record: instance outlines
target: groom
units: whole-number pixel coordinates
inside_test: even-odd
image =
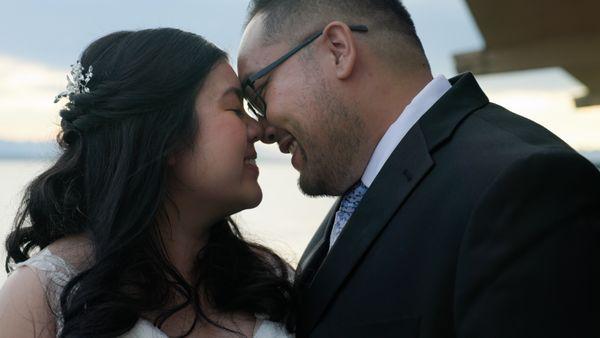
[[[476,338],[557,337],[599,337],[600,239],[600,172],[560,139],[542,127],[490,102],[469,72],[448,80],[442,76],[434,78],[410,16],[398,0],[253,0],[237,64],[247,100],[266,127],[265,142],[278,142],[281,152],[292,153],[292,164],[300,173],[299,187],[308,195],[341,196],[313,237],[299,264],[297,274],[300,307],[297,330],[298,337],[472,337]]]

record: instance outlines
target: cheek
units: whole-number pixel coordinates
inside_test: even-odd
[[[199,136],[196,140],[195,149],[191,152],[186,164],[187,168],[186,177],[195,184],[192,186],[213,192],[217,191],[233,181],[240,175],[243,168],[243,160],[246,147],[246,131],[245,126],[240,120],[224,119],[203,124],[198,132]]]
[[[311,97],[306,93],[310,93],[310,89],[296,76],[288,76],[290,77],[279,79],[273,79],[268,89],[265,99],[267,103],[269,117],[275,119],[275,122],[284,124],[291,119],[296,119],[298,114],[301,115],[306,108],[307,103],[311,102]]]

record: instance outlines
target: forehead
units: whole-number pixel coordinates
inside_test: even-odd
[[[272,43],[267,44],[265,39],[266,33],[264,27],[264,14],[258,14],[250,21],[245,30],[241,41],[238,58],[238,73],[242,82],[250,75],[255,73],[277,59],[284,54],[289,47],[286,42]]]
[[[227,61],[220,61],[212,70],[204,82],[204,84],[199,94],[199,98],[203,101],[210,98],[212,100],[219,99],[229,89],[233,87],[238,88],[241,86],[238,78],[234,71]]]

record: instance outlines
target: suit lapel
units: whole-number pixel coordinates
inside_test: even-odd
[[[347,276],[386,225],[394,213],[400,206],[420,180],[424,177],[433,165],[425,140],[418,125],[412,128],[384,166],[382,170],[367,192],[354,214],[346,225],[344,230],[314,276],[312,281],[302,295],[303,308],[307,313],[301,313],[304,327],[311,329],[328,305]]]
[[[435,151],[435,148],[451,137],[454,131],[462,121],[474,111],[489,103],[488,98],[481,89],[471,73],[467,73],[450,79],[452,87],[418,122],[428,143],[430,152]]]
[[[408,133],[394,151],[363,198],[362,202],[346,225],[332,250],[327,255],[328,245],[328,237],[339,202],[335,204],[313,238],[301,260],[298,270],[301,302],[299,317],[299,327],[308,332],[314,327],[350,273],[387,225],[394,214],[433,167],[434,163],[430,154],[452,136],[453,132],[468,115],[477,109],[489,103],[488,99],[479,87],[472,74],[468,73],[449,80],[453,86],[424,116]]]
[[[295,283],[299,286],[305,287],[311,280],[321,263],[329,248],[329,236],[334,220],[336,211],[339,207],[342,198],[338,198],[313,236],[302,256],[298,264],[296,271]]]

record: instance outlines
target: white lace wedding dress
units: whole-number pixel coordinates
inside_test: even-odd
[[[62,319],[60,315],[59,299],[62,289],[71,278],[76,275],[76,270],[59,256],[53,255],[47,247],[26,261],[15,265],[15,268],[26,266],[33,268],[38,275],[49,297],[51,307],[57,315],[57,334],[62,330]],[[257,315],[257,320],[252,338],[291,338],[294,336],[287,332],[282,324],[266,320]],[[141,318],[132,329],[124,335],[120,336],[123,338],[169,338],[166,334],[156,327],[150,322]]]

